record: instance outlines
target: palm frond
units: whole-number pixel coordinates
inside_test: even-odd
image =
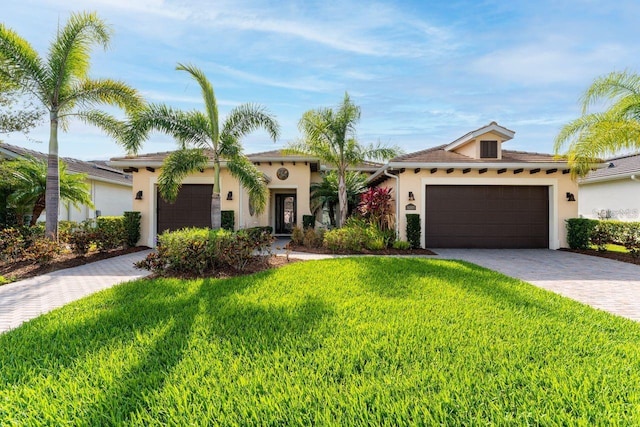
[[[0,80],[16,88],[29,92],[44,103],[46,99],[46,91],[47,73],[40,57],[30,44],[13,30],[0,23]]]
[[[640,76],[630,72],[624,72],[613,72],[597,78],[581,97],[582,109],[584,115],[587,111],[589,106],[603,98],[610,100],[630,95],[640,95]]]
[[[202,149],[180,149],[168,155],[163,164],[158,180],[158,187],[162,198],[172,203],[176,200],[182,182],[186,176],[198,170],[203,169],[207,166],[208,159]]]
[[[76,113],[76,116],[85,123],[94,125],[98,127],[117,142],[117,143],[125,148],[128,154],[134,154],[138,152],[145,138],[141,134],[141,129],[137,128],[132,128],[128,122],[122,121],[107,113],[99,110],[87,110]],[[132,136],[135,131],[136,136]]]
[[[145,101],[138,91],[122,82],[109,79],[101,79],[97,80],[83,80],[71,85],[64,97],[60,99],[60,104],[62,115],[69,112],[77,105],[82,108],[92,108],[97,104],[104,104],[116,106],[127,112],[132,113],[142,109],[145,105]]]
[[[59,97],[64,98],[66,89],[75,81],[87,79],[90,62],[90,54],[93,44],[100,44],[106,49],[110,40],[111,30],[104,21],[99,18],[96,13],[82,13],[73,13],[64,26],[58,33],[49,50],[48,59],[49,88],[51,89],[52,103],[57,103]]]
[[[206,114],[208,118],[208,123],[210,130],[209,134],[210,134],[212,141],[214,150],[217,150],[217,145],[219,137],[219,116],[216,97],[213,87],[210,82],[201,70],[194,66],[179,63],[176,69],[188,72],[198,83],[200,85],[203,98],[205,104]]]
[[[272,140],[275,142],[279,136],[280,132],[279,125],[274,117],[265,107],[251,103],[238,106],[232,109],[229,113],[223,125],[222,134],[229,135],[235,139],[239,139],[258,129],[262,129],[266,130]]]
[[[246,189],[249,195],[249,199],[255,208],[256,213],[260,214],[265,210],[268,198],[268,190],[265,184],[263,174],[244,156],[238,156],[234,158],[228,159],[227,166],[232,176],[238,179],[242,187]]]
[[[146,108],[134,114],[132,126],[142,129],[155,129],[171,136],[179,143],[181,148],[186,148],[190,146],[202,149],[213,149],[213,144],[209,133],[210,129],[207,116],[197,111],[190,111],[186,112],[179,110],[175,110],[163,104],[151,104]]]

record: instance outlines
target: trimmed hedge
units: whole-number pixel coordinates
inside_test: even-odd
[[[141,235],[140,229],[141,221],[141,213],[137,211],[128,211],[124,213],[124,225],[126,232],[126,245],[129,247],[136,247]]]
[[[575,218],[566,220],[567,226],[567,241],[571,249],[587,249],[591,245],[595,245],[598,250],[602,251],[606,250],[606,244],[615,244],[624,246],[633,256],[640,256],[640,222],[628,222],[605,220],[598,220],[582,218]]]
[[[233,231],[235,227],[235,215],[233,210],[225,210],[221,211],[221,228],[229,231]]]
[[[124,216],[101,216],[96,219],[96,223],[94,241],[99,251],[105,251],[121,247],[126,246],[128,236],[125,226],[125,221]]]
[[[420,214],[406,214],[407,222],[406,228],[407,240],[411,245],[411,248],[415,249],[420,248],[421,235]]]

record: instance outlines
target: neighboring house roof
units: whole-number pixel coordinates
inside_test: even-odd
[[[132,186],[132,180],[131,175],[123,173],[123,171],[111,168],[103,161],[91,161],[89,162],[71,158],[63,157],[59,158],[67,165],[67,170],[71,173],[82,173],[87,174],[89,178],[94,180],[119,184],[128,186]],[[37,159],[47,159],[47,154],[32,150],[4,143],[0,143],[0,157],[4,157],[9,159],[29,157],[33,157]]]
[[[640,177],[640,153],[628,155],[612,158],[604,161],[603,167],[590,172],[587,176],[578,182],[582,184],[621,179],[626,179],[633,175]]]

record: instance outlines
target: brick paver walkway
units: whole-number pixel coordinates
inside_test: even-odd
[[[592,306],[640,322],[640,266],[597,257],[561,251],[545,250],[494,250],[472,249],[435,249],[440,258],[465,260],[522,280]]]
[[[146,276],[149,272],[134,268],[133,263],[144,258],[151,251],[143,251],[96,262],[77,267],[56,271],[49,274],[11,283],[0,287],[0,333],[14,328],[26,321],[88,295],[113,286],[118,283]]]

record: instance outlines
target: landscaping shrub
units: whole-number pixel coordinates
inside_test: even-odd
[[[92,244],[96,238],[96,234],[91,220],[87,220],[79,224],[77,224],[75,228],[69,231],[68,242],[72,250],[76,255],[83,256],[88,253]]]
[[[126,245],[129,247],[136,247],[141,235],[140,229],[141,223],[141,213],[136,211],[128,211],[124,213],[124,225],[126,233]]]
[[[567,225],[567,242],[570,248],[575,249],[588,249],[590,244],[592,232],[598,221],[584,218],[572,218],[565,221]]]
[[[411,244],[407,241],[404,241],[398,240],[394,242],[393,243],[392,247],[395,249],[402,250],[407,250],[411,248]]]
[[[217,254],[217,260],[223,265],[227,265],[239,271],[244,270],[246,266],[253,258],[256,251],[260,253],[266,250],[266,246],[270,246],[272,239],[270,233],[263,232],[259,234],[252,235],[244,229],[237,232],[224,236],[220,239],[219,246],[219,251]]]
[[[303,229],[314,228],[315,226],[315,216],[311,215],[303,215],[302,219],[303,225]]]
[[[304,238],[304,234],[303,230],[299,227],[298,226],[294,226],[292,230],[291,241],[293,245],[299,246],[303,245]]]
[[[16,262],[23,258],[24,254],[24,238],[21,232],[15,228],[7,228],[0,231],[0,260],[4,263],[9,263]]]
[[[0,286],[5,284],[10,283],[10,280],[6,278],[5,277],[0,275]]]
[[[342,228],[331,230],[324,233],[323,243],[325,247],[333,251],[347,251],[360,252],[364,249],[375,250],[379,250],[385,248],[384,234],[373,224],[369,224],[363,218],[350,217]]]
[[[623,229],[622,237],[621,242],[633,257],[636,258],[640,256],[640,223],[626,223]]]
[[[221,212],[221,228],[229,231],[233,231],[235,227],[235,222],[234,211],[232,210],[224,210],[222,211]]]
[[[33,240],[31,244],[25,253],[27,259],[35,262],[40,265],[48,265],[55,257],[61,253],[61,248],[58,242],[56,242],[44,237],[40,237]]]
[[[371,188],[361,195],[361,201],[358,207],[358,211],[367,222],[376,226],[377,229],[383,231],[393,229],[395,222],[391,200],[391,188],[383,187],[376,187]]]
[[[421,243],[421,233],[420,214],[406,214],[407,221],[406,230],[407,240],[413,249],[419,248]]]
[[[324,229],[316,230],[312,228],[307,228],[304,233],[303,241],[303,245],[308,248],[318,248],[322,246],[324,237]]]
[[[72,231],[78,227],[78,223],[74,221],[69,221],[63,220],[65,221],[59,221],[58,228],[58,241],[62,243],[70,243],[70,239]]]
[[[128,238],[123,216],[101,216],[96,219],[96,221],[94,241],[99,251],[105,251],[114,249],[125,246]]]

